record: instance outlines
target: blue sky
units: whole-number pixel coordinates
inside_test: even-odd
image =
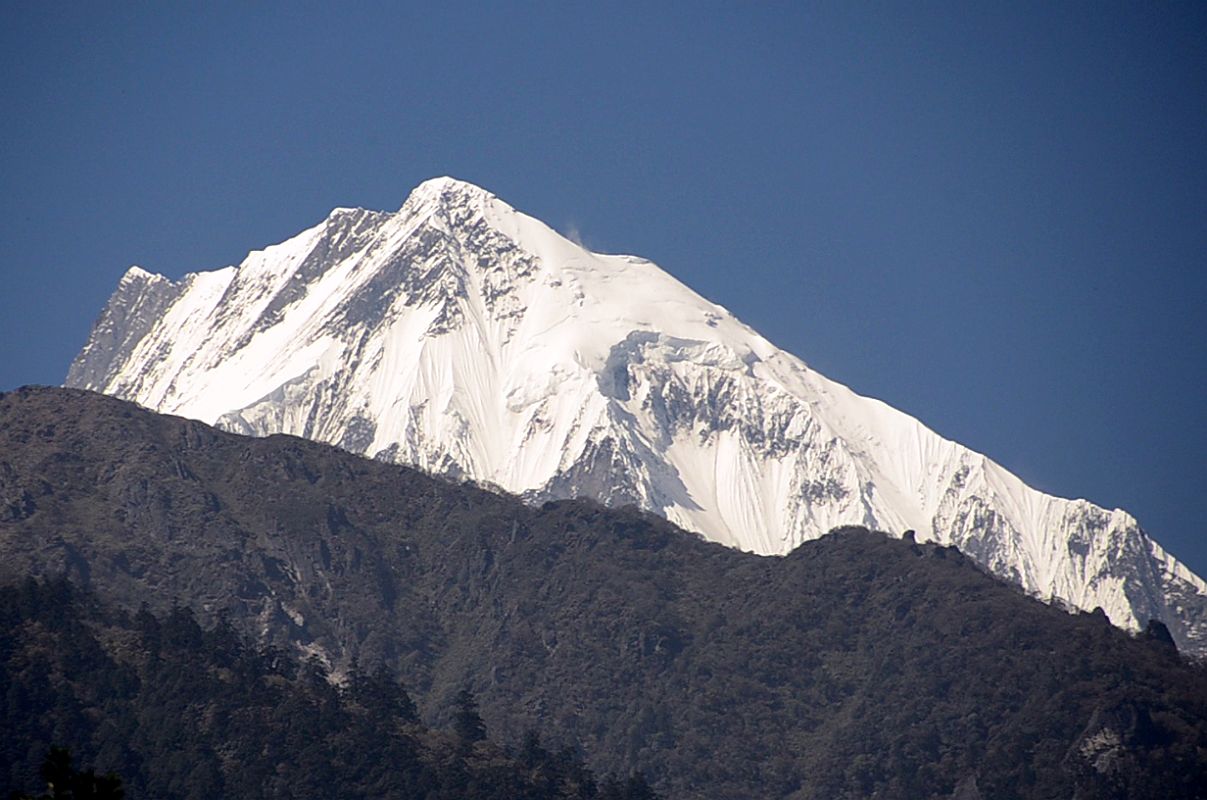
[[[476,183],[596,249],[646,256],[828,376],[913,414],[942,434],[986,453],[1041,490],[1132,510],[1154,537],[1201,574],[1207,574],[1207,335],[1207,5],[1199,3],[841,3],[747,6],[714,4],[470,4],[6,3],[0,16],[0,391],[29,383],[58,384],[121,273],[132,263],[171,276],[238,263],[247,251],[289,237],[339,205],[392,209],[424,178],[447,173]]]

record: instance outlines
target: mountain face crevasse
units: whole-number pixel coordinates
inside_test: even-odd
[[[134,267],[124,276],[67,375],[66,386],[99,391],[252,436],[287,433],[335,444],[350,451],[492,485],[534,500],[588,496],[610,505],[636,504],[717,542],[763,554],[781,554],[840,525],[863,525],[957,546],[994,573],[1039,596],[1088,610],[1101,606],[1115,624],[1135,630],[1161,618],[1182,648],[1207,653],[1207,585],[1154,542],[1128,513],[1039,493],[984,456],[944,439],[914,419],[820,375],[654,265],[640,258],[592,253],[476,186],[445,177],[423,182],[395,214],[344,208],[287,241],[250,254],[241,264],[172,281]]]

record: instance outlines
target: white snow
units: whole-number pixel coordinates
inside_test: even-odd
[[[422,183],[393,215],[345,208],[286,242],[252,253],[237,267],[187,276],[180,296],[104,385],[86,386],[161,410],[262,435],[278,431],[303,435],[433,470],[449,471],[530,496],[609,493],[617,501],[634,500],[718,542],[762,554],[781,554],[842,524],[860,524],[958,546],[1036,595],[1061,598],[1086,610],[1101,605],[1116,623],[1135,628],[1160,615],[1185,639],[1201,628],[1207,643],[1207,604],[1201,602],[1180,627],[1164,600],[1169,590],[1203,599],[1207,585],[1147,538],[1130,515],[1036,492],[992,461],[938,435],[892,407],[823,377],[645,259],[590,252],[479,188],[447,177]],[[121,281],[157,279],[136,266]]]

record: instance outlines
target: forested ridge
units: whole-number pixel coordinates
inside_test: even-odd
[[[44,756],[57,748],[70,752],[77,766],[119,778],[125,797],[194,800],[272,798],[390,798],[490,800],[653,800],[656,796],[639,775],[598,780],[573,751],[549,752],[534,729],[518,742],[492,741],[468,689],[458,693],[449,731],[435,730],[421,723],[410,695],[386,667],[364,670],[353,664],[337,685],[316,657],[302,663],[273,648],[255,648],[224,619],[205,630],[187,607],[177,606],[161,618],[142,608],[134,615],[106,608],[65,581],[28,581],[0,589],[0,731],[0,798],[22,791],[35,795]]]
[[[67,576],[114,608],[172,618],[188,609],[206,632],[230,628],[263,650],[318,654],[339,676],[384,667],[410,690],[422,725],[451,731],[461,690],[472,691],[490,736],[511,745],[535,729],[548,750],[578,752],[597,774],[642,772],[668,798],[1190,798],[1207,796],[1207,671],[1177,654],[1159,624],[1137,637],[1111,627],[1103,614],[1070,613],[1041,603],[986,575],[955,550],[853,529],[806,544],[784,558],[757,557],[709,544],[645,513],[569,500],[532,509],[510,498],[288,437],[249,439],[89,393],[31,388],[0,396],[0,576]],[[22,756],[35,770],[42,752]]]

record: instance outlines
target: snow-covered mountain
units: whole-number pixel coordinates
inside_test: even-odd
[[[250,254],[241,265],[170,280],[132,267],[123,278],[69,372],[66,385],[99,391],[248,434],[290,433],[339,445],[352,451],[487,483],[530,498],[592,496],[610,504],[636,503],[724,545],[778,555],[841,524],[858,524],[953,545],[1032,593],[1089,610],[1101,606],[1116,624],[1134,629],[1160,617],[1184,648],[1207,652],[1207,585],[1150,539],[1128,513],[1039,493],[984,456],[935,434],[917,420],[826,378],[642,258],[591,253],[474,185],[443,177],[420,185],[397,213],[342,209],[286,242]]]

